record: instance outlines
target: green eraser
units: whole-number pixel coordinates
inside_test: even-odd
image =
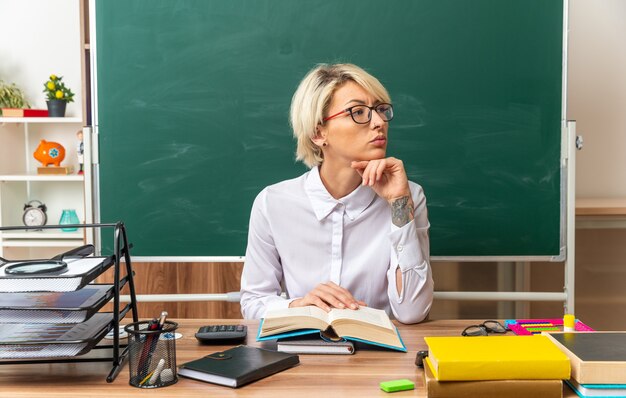
[[[380,387],[383,391],[388,392],[395,392],[400,391],[411,390],[415,388],[415,386],[413,382],[407,379],[401,379],[397,380],[394,380],[382,382],[380,383]]]

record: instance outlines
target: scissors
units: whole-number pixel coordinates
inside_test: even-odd
[[[26,275],[59,274],[66,272],[68,267],[67,263],[63,260],[68,257],[85,257],[95,253],[95,247],[91,244],[87,244],[60,254],[50,259],[36,260],[29,260],[13,262],[0,257],[0,264],[12,263],[4,269],[5,274],[21,276]]]

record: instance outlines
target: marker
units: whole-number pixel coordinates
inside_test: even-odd
[[[166,361],[162,358],[161,358],[148,383],[149,385],[153,385],[157,380],[160,374],[163,369],[165,362]]]
[[[565,314],[563,319],[564,331],[565,332],[574,332],[575,330],[575,316],[572,314]]]

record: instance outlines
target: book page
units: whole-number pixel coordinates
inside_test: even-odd
[[[358,310],[342,309],[333,309],[328,313],[328,317],[331,324],[337,320],[353,320],[374,325],[388,329],[394,329],[392,324],[388,316],[385,311],[362,306]]]
[[[317,307],[311,306],[299,307],[268,311],[265,315],[260,334],[260,338],[300,329],[316,329],[323,330],[328,327],[328,319],[325,311]]]
[[[274,318],[280,318],[303,317],[311,317],[319,319],[328,324],[330,320],[329,321],[328,315],[325,311],[318,307],[312,306],[307,306],[303,307],[295,307],[278,310],[268,311],[265,316],[266,320]]]

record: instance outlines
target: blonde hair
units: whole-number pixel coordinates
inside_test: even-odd
[[[300,83],[292,98],[290,113],[290,122],[294,136],[297,140],[296,159],[302,162],[310,168],[320,165],[323,161],[323,155],[320,147],[311,140],[317,135],[317,126],[322,124],[335,91],[346,82],[352,81],[359,85],[377,99],[382,102],[391,103],[388,92],[377,79],[356,65],[350,64],[320,64],[307,73]]]

